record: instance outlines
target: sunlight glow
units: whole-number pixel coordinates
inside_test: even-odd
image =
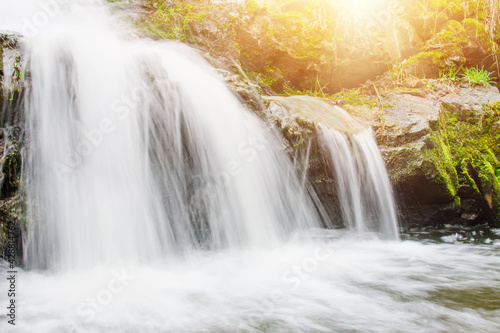
[[[333,0],[329,0],[329,2],[337,2],[341,4],[342,6],[349,7],[365,8],[367,9],[375,7],[381,7],[385,5],[389,5],[387,0]]]

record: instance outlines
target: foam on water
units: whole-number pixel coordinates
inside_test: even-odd
[[[423,332],[497,332],[500,328],[500,304],[497,296],[500,291],[500,249],[489,246],[452,245],[446,244],[425,245],[414,242],[388,242],[344,236],[340,238],[315,242],[305,240],[274,249],[226,250],[218,253],[208,252],[193,253],[188,260],[171,260],[150,265],[125,265],[103,266],[77,273],[44,274],[33,272],[22,272],[19,276],[21,295],[19,299],[19,317],[17,327],[3,332],[260,332]],[[116,274],[124,274],[126,283],[116,282]],[[5,290],[5,283],[2,278],[0,289]]]

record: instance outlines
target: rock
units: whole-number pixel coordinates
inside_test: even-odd
[[[258,112],[265,110],[264,102],[262,98],[262,89],[256,84],[252,82],[245,77],[247,75],[239,75],[226,69],[220,67],[216,69],[222,76],[224,80],[229,87],[236,95],[244,105],[246,105],[248,109]],[[242,72],[241,67],[236,69]]]
[[[403,63],[402,70],[409,74],[419,77],[428,78],[435,78],[439,76],[440,72],[447,68],[457,68],[463,65],[466,61],[464,49],[469,44],[469,37],[466,31],[460,22],[453,20],[449,20],[444,26],[440,32],[436,34],[426,42],[423,50]]]
[[[462,113],[464,110],[468,113],[478,114],[482,113],[485,105],[496,102],[500,100],[500,94],[497,87],[488,86],[486,87],[472,87],[462,88],[457,94],[447,94],[439,99],[446,109],[455,113]]]
[[[1,94],[0,99],[2,114],[0,121],[0,156],[3,156],[0,176],[2,180],[0,192],[0,255],[6,259],[6,248],[9,244],[9,229],[14,230],[11,234],[17,259],[22,260],[22,227],[24,219],[23,203],[25,198],[20,194],[20,185],[22,160],[21,151],[23,146],[24,128],[22,103],[25,87],[23,66],[24,66],[19,50],[20,44],[20,35],[6,31],[0,31],[0,88]]]
[[[471,163],[468,163],[466,167],[468,172],[468,173],[474,182],[475,186],[477,186],[477,192],[475,196],[475,200],[480,209],[482,217],[488,224],[492,228],[500,228],[500,202],[498,201],[498,197],[500,193],[495,193],[495,189],[492,182],[488,181],[481,177],[479,172],[473,167]]]
[[[436,0],[399,0],[403,5],[408,16],[408,19],[423,40],[427,40],[435,33],[440,30],[445,23],[450,20],[458,20],[464,17],[465,11],[461,0],[450,0],[446,1]]]
[[[380,145],[391,147],[401,146],[408,143],[413,143],[420,140],[423,145],[422,138],[429,133],[439,117],[441,110],[439,101],[407,94],[391,93],[386,96],[386,100],[385,104],[390,105],[385,108],[381,118],[379,128],[377,132],[377,140]]]
[[[23,251],[22,240],[22,222],[24,219],[25,212],[23,210],[23,206],[21,197],[18,196],[14,197],[0,199],[0,258],[8,259],[12,254],[7,253],[7,249],[12,250],[13,248],[17,266],[22,264]]]
[[[465,56],[467,59],[467,66],[471,67],[476,66],[484,66],[484,68],[494,73],[494,76],[498,77],[498,58],[500,55],[500,48],[492,39],[488,34],[484,25],[476,20],[469,18],[463,21],[462,23],[469,37],[469,42],[464,51]]]

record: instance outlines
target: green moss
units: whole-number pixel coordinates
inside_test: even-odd
[[[404,71],[409,73],[418,77],[429,78],[435,78],[439,76],[439,72],[448,66],[448,60],[449,56],[445,53],[440,50],[429,51],[421,52],[407,60],[406,63],[402,64],[402,67]]]
[[[415,10],[407,13],[409,18],[416,30],[424,40],[426,40],[436,33],[448,20],[461,20],[465,18],[465,9],[461,0],[417,0]]]
[[[468,34],[460,22],[454,20],[450,20],[445,25],[441,31],[428,40],[425,46],[424,53],[417,56],[409,61],[410,64],[414,63],[418,73],[419,68],[427,77],[436,77],[436,72],[442,75],[444,69],[448,70],[448,74],[453,73],[466,62],[463,49],[468,45],[469,41]]]
[[[434,147],[426,152],[426,156],[434,165],[438,172],[439,180],[446,185],[451,195],[456,196],[457,190],[460,186],[465,185],[471,186],[477,194],[482,196],[490,204],[490,208],[497,212],[500,220],[500,180],[497,173],[500,168],[500,135],[495,133],[494,128],[499,120],[500,108],[500,102],[488,106],[480,116],[466,113],[451,113],[445,110],[439,122],[438,127],[431,137]],[[480,184],[475,181],[476,177],[470,174],[469,169],[470,165],[477,173]]]
[[[467,16],[470,17],[475,18],[479,20],[484,20],[486,16],[486,5],[484,0],[466,0],[468,1],[464,1],[464,6]]]
[[[495,52],[497,47],[488,34],[484,25],[476,20],[469,18],[463,21],[462,24],[470,39],[476,43],[482,50],[489,52]]]
[[[426,49],[429,50],[438,49],[449,56],[456,56],[463,57],[463,48],[469,43],[469,39],[468,35],[466,31],[460,22],[453,20],[448,21],[441,31],[430,39],[426,44]]]
[[[437,131],[432,138],[432,141],[435,148],[425,152],[425,157],[432,162],[437,172],[437,182],[444,185],[451,198],[455,198],[459,187],[458,174],[456,170],[456,165],[447,139],[446,132]],[[443,118],[440,122],[443,123]]]

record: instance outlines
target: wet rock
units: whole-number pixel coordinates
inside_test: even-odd
[[[456,113],[464,113],[468,114],[471,112],[478,114],[482,113],[485,105],[499,101],[500,97],[498,87],[488,86],[486,87],[478,87],[470,88],[472,87],[461,88],[456,94],[448,94],[440,98],[439,100],[447,110]]]
[[[14,249],[18,259],[22,258],[22,224],[24,220],[23,197],[20,190],[20,182],[22,170],[22,159],[21,152],[24,141],[23,100],[25,88],[23,59],[20,54],[20,35],[6,31],[0,31],[0,112],[0,157],[0,203],[0,256],[7,258],[6,250],[8,246]]]
[[[0,199],[0,259],[9,260],[13,254],[15,259],[15,264],[20,265],[22,264],[22,256],[23,252],[22,241],[22,221],[24,221],[25,212],[24,210],[23,199],[19,196]]]
[[[390,106],[385,108],[380,121],[377,139],[378,143],[383,146],[395,147],[418,141],[429,133],[439,117],[441,110],[439,101],[407,94],[391,93],[386,98],[386,104]]]
[[[227,69],[223,69],[219,67],[217,70],[222,76],[225,82],[233,92],[248,109],[258,112],[263,111],[265,107],[264,102],[262,96],[262,89],[256,84],[248,79],[243,75],[235,73]],[[241,68],[235,70],[242,72]]]

